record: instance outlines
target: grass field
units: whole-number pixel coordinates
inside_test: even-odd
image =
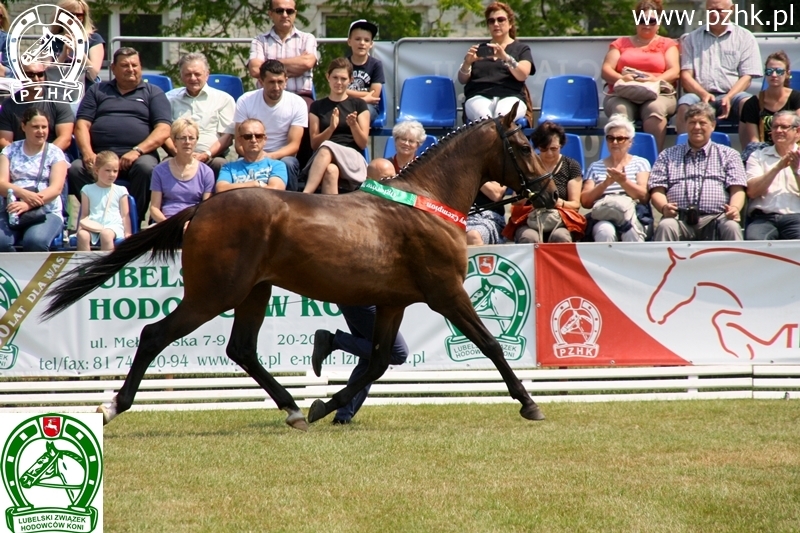
[[[728,401],[544,404],[547,421],[535,423],[523,420],[513,405],[396,406],[364,408],[350,426],[331,426],[329,416],[304,433],[288,428],[276,410],[160,413],[124,413],[105,429],[104,515],[106,532],[164,531],[169,532],[584,532],[800,532],[800,404],[796,401]]]

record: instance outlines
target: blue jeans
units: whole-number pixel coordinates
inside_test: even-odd
[[[750,213],[750,221],[746,229],[745,236],[747,240],[795,240],[800,239],[800,214],[771,214],[759,212]]]
[[[287,156],[280,159],[287,166],[287,174],[288,180],[286,190],[291,191],[301,191],[298,187],[298,180],[301,170],[299,160],[293,156]]]
[[[742,100],[746,100],[753,96],[752,94],[744,92],[740,93],[736,93],[731,100],[731,108],[728,117],[722,121],[725,122],[731,122],[737,125],[740,119],[739,114],[739,107]],[[701,100],[699,96],[693,93],[686,93],[678,101],[678,106],[683,105],[692,105],[700,102]],[[719,95],[715,95],[715,99],[710,103],[719,114],[719,102],[725,95],[721,94]]]
[[[43,251],[48,251],[51,243],[58,234],[63,231],[63,220],[58,216],[52,213],[48,213],[44,222],[30,226],[23,232],[11,229],[8,225],[8,219],[6,215],[0,215],[0,252],[15,252],[14,244],[22,244],[22,250],[26,252]]]
[[[359,306],[345,306],[339,305],[351,333],[343,332],[339,330],[335,333],[332,347],[355,355],[360,359],[348,380],[348,386],[366,373],[369,365],[369,360],[372,353],[372,341],[376,310],[374,306],[365,307]],[[358,392],[347,405],[338,409],[335,416],[336,420],[349,421],[355,415],[363,404],[368,395],[372,384],[368,384],[365,388]],[[391,348],[390,365],[399,365],[405,362],[409,354],[408,347],[399,331]]]

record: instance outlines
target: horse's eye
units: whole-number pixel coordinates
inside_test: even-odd
[[[531,153],[532,151],[531,146],[527,144],[524,144],[520,149],[523,154],[527,155]]]

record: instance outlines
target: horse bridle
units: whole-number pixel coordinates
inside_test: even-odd
[[[516,195],[506,199],[479,207],[473,207],[469,212],[470,215],[475,214],[514,202],[523,199],[527,199],[532,203],[540,193],[531,191],[531,188],[539,182],[545,180],[553,178],[551,171],[530,180],[526,177],[519,164],[514,151],[513,147],[509,141],[509,137],[523,128],[517,124],[515,128],[509,130],[505,130],[500,121],[500,117],[494,117],[493,120],[503,143],[503,151],[508,154],[522,184],[522,188],[518,191]],[[503,157],[502,175],[505,176],[506,169],[507,157]]]

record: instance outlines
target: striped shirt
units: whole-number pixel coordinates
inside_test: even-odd
[[[684,36],[681,42],[680,69],[692,71],[695,79],[705,90],[713,94],[726,94],[740,78],[746,75],[759,79],[763,74],[763,66],[758,44],[753,34],[748,30],[737,25],[732,24],[727,26],[725,32],[718,36],[703,28],[699,28]]]
[[[637,184],[637,174],[641,172],[649,172],[651,167],[649,161],[639,156],[631,155],[632,159],[624,168],[624,172],[628,180]],[[584,181],[591,180],[595,182],[595,185],[599,185],[607,179],[607,168],[603,160],[597,160],[588,167]],[[611,194],[627,194],[619,183],[613,182],[604,191],[603,196]]]
[[[670,147],[660,153],[650,173],[648,184],[648,191],[658,187],[665,187],[668,202],[675,204],[680,208],[686,208],[693,204],[697,205],[701,214],[714,214],[724,212],[724,205],[729,203],[729,187],[734,186],[746,187],[747,182],[744,167],[739,153],[732,148],[709,141],[702,149],[695,151],[687,144]]]
[[[316,39],[311,33],[303,32],[294,28],[292,32],[284,41],[278,36],[273,27],[269,32],[259,35],[251,41],[249,60],[256,59],[264,61],[268,59],[283,59],[296,57],[306,53],[312,54],[319,59]],[[303,92],[311,92],[313,88],[312,68],[297,77],[288,77],[286,90],[294,93]]]
[[[234,134],[234,120],[235,102],[230,95],[206,84],[195,97],[190,96],[183,87],[169,91],[166,95],[171,105],[173,122],[179,118],[190,118],[198,124],[200,130],[195,152],[205,152],[218,140],[218,136],[225,134]]]

